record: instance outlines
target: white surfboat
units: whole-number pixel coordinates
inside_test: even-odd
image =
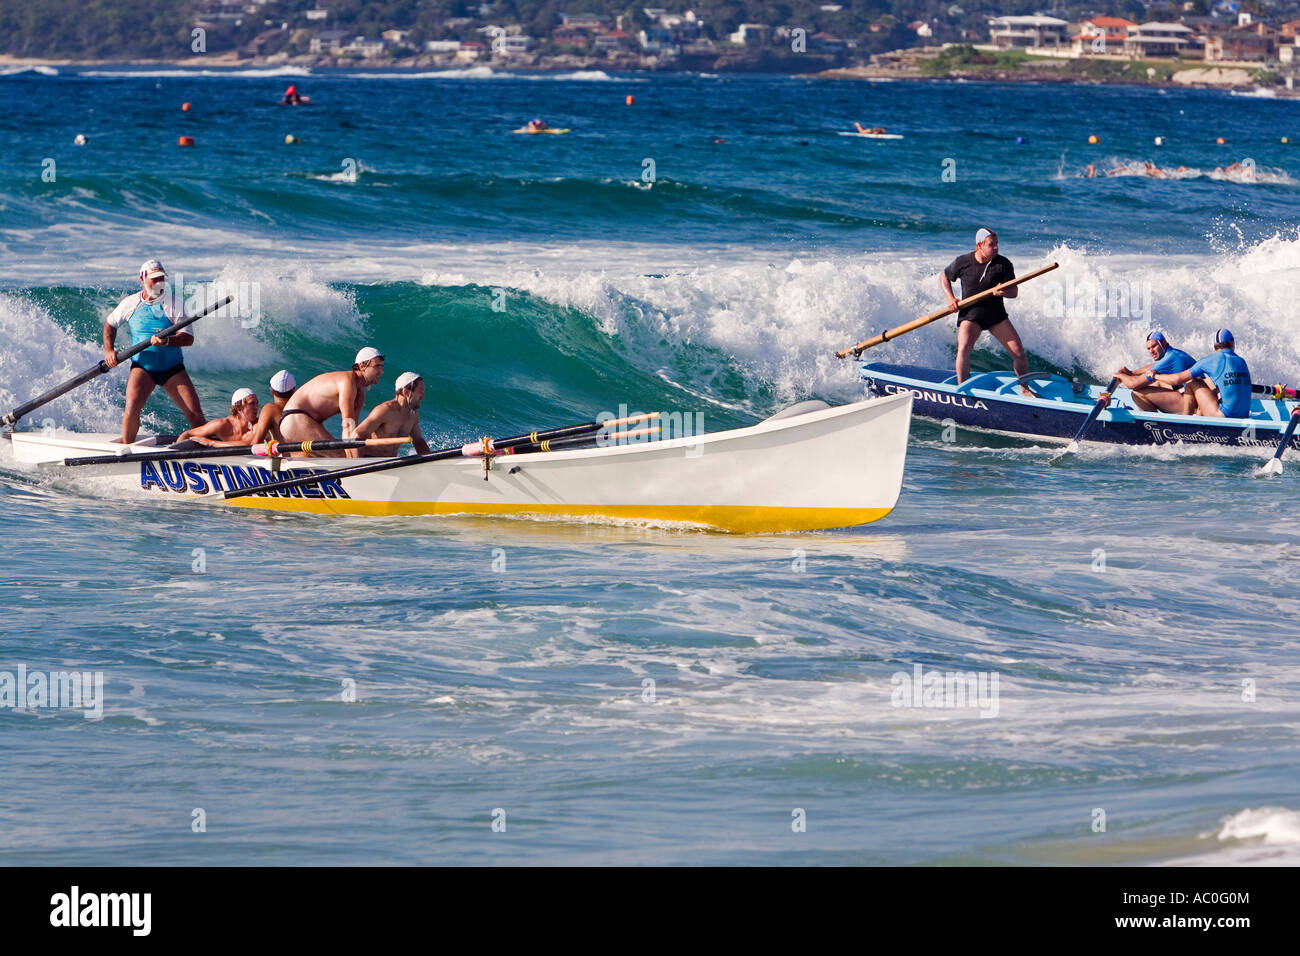
[[[481,459],[457,458],[333,480],[281,492],[264,492],[227,500],[219,492],[362,464],[354,459],[272,459],[249,457],[216,457],[162,462],[128,461],[77,467],[63,466],[65,458],[159,450],[152,436],[126,446],[111,443],[112,435],[32,431],[12,434],[13,457],[91,486],[112,486],[113,493],[283,511],[338,515],[549,515],[689,523],[734,532],[778,532],[855,526],[881,519],[893,509],[900,493],[911,415],[910,393],[835,407],[805,402],[751,427],[660,441],[501,456],[486,472]]]

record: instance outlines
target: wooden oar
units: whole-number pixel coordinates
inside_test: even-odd
[[[506,448],[499,452],[500,455],[512,455],[554,451],[578,445],[586,442],[599,441],[595,435],[590,434],[564,439],[544,440],[540,442]],[[658,425],[644,428],[613,433],[608,436],[608,447],[627,440],[660,432],[661,428]]]
[[[590,434],[605,428],[658,418],[660,413],[650,413],[556,428],[503,439],[484,438],[480,441],[403,458],[389,459],[371,464],[337,470],[325,470],[321,474],[279,481],[247,489],[238,489],[221,492],[226,500],[264,492],[275,492],[321,482],[391,470],[428,462],[463,457],[491,457],[515,446],[540,445],[544,442]]]
[[[1283,471],[1282,458],[1300,421],[1300,406],[1293,411],[1289,422],[1283,434],[1280,442],[1272,458],[1257,471],[1257,475],[1280,475]]]
[[[23,416],[93,379],[110,371],[106,361],[101,359],[98,364],[48,392],[14,409],[0,419],[0,427],[11,427]],[[172,335],[212,312],[223,307],[233,301],[234,295],[229,295],[222,300],[212,305],[195,315],[181,319],[156,334],[161,337]],[[146,341],[117,353],[117,360],[119,365],[128,359],[151,347],[150,341]]]
[[[956,309],[950,306],[891,329],[884,331],[873,337],[835,353],[838,358],[846,358],[851,352],[856,358],[863,351],[930,323],[1006,289],[1013,287],[1058,268],[1058,263],[1052,263],[1047,266],[1008,281],[958,301]]]
[[[1081,441],[1086,433],[1100,414],[1109,404],[1112,393],[1119,383],[1119,378],[1115,377],[1101,394],[1073,439],[1062,452],[1052,459],[1053,464],[1067,455],[1077,453]]]
[[[411,441],[410,437],[390,437],[359,440],[313,440],[294,442],[279,442],[273,441],[243,446],[208,446],[192,449],[165,449],[149,452],[72,458],[64,459],[62,464],[66,466],[87,466],[133,462],[180,460],[214,457],[252,456],[259,457],[278,457],[293,453],[406,444]]]

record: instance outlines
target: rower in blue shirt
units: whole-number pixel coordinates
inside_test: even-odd
[[[158,259],[149,259],[140,268],[141,291],[124,298],[109,316],[103,327],[104,364],[111,369],[118,365],[115,343],[118,329],[125,325],[131,336],[131,345],[151,342],[151,347],[140,352],[132,361],[128,379],[120,442],[128,445],[136,440],[143,406],[155,387],[161,387],[180,409],[192,429],[202,426],[206,421],[194,386],[184,366],[182,349],[193,345],[194,337],[190,328],[165,337],[158,334],[183,316],[183,306],[177,303],[174,295],[170,303],[163,299],[166,288],[166,271]]]
[[[1157,382],[1156,376],[1162,374],[1174,374],[1187,370],[1195,364],[1195,360],[1185,351],[1172,347],[1163,332],[1154,329],[1147,336],[1145,346],[1152,359],[1150,363],[1136,370],[1122,367],[1114,374],[1122,385],[1130,389],[1136,406],[1140,410],[1150,412],[1184,413],[1185,397],[1182,390]]]
[[[1251,379],[1247,363],[1235,353],[1235,344],[1232,331],[1220,328],[1216,333],[1214,354],[1201,359],[1184,371],[1173,374],[1157,374],[1155,380],[1174,386],[1186,385],[1183,414],[1215,417],[1248,418],[1251,410]]]

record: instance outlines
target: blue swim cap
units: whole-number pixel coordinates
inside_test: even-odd
[[[1229,330],[1225,328],[1220,328],[1216,333],[1215,344],[1234,343],[1234,338],[1233,333]]]
[[[1153,330],[1147,334],[1147,340],[1154,340],[1163,344],[1168,345],[1167,339],[1161,331],[1157,330]]]

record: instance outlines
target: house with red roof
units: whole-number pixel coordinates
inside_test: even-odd
[[[1120,17],[1098,16],[1079,22],[1078,32],[1070,35],[1072,53],[1077,56],[1104,54],[1122,54],[1130,27],[1137,27],[1136,23]]]

